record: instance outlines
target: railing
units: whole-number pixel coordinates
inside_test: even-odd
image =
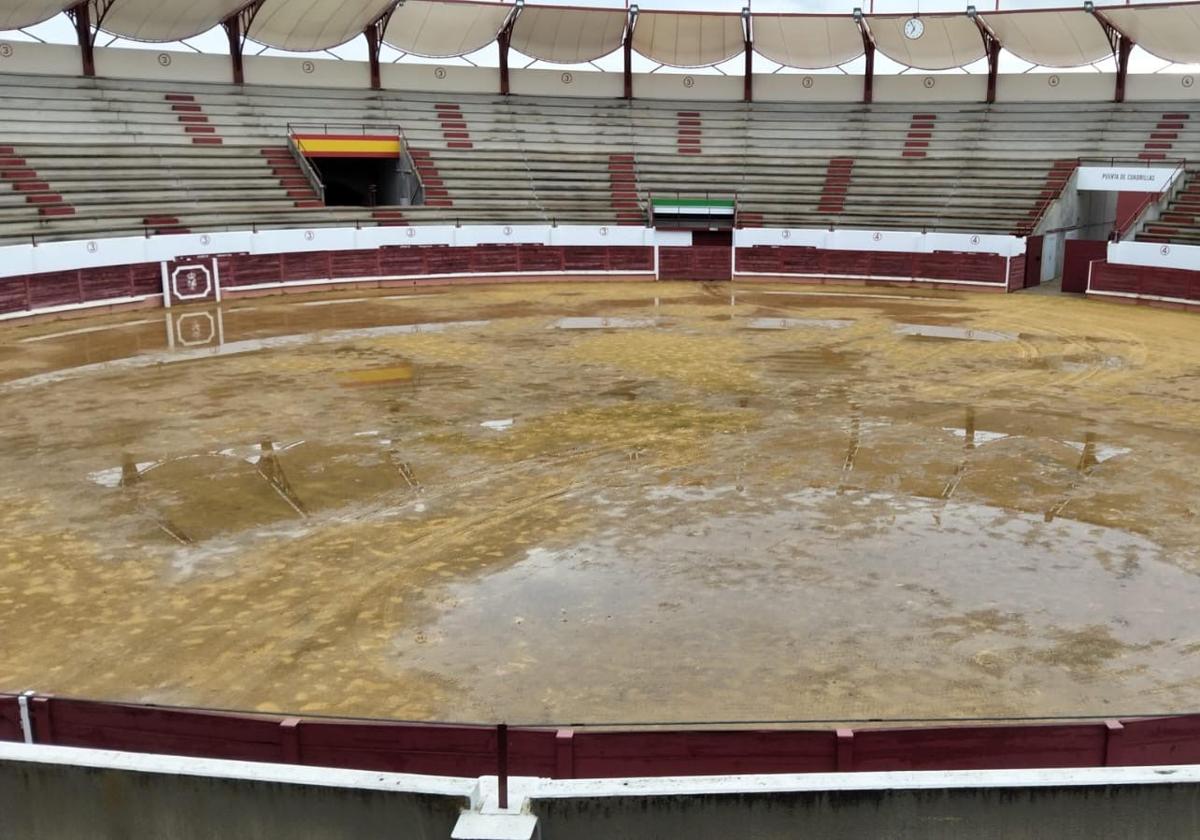
[[[1125,220],[1124,224],[1114,227],[1111,239],[1118,241],[1124,239],[1127,235],[1140,229],[1151,209],[1156,207],[1160,209],[1183,187],[1186,180],[1186,159],[1181,159],[1174,168],[1166,186],[1163,190],[1157,193],[1147,193],[1135,211]]]
[[[289,151],[323,206],[325,203],[325,187],[316,169],[308,160],[299,147],[295,139],[294,134],[289,131],[287,138],[287,144]]]

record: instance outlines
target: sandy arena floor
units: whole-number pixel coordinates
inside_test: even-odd
[[[237,301],[218,309],[150,311],[0,330],[0,689],[235,708],[523,723],[1150,713],[1200,709],[1200,522],[1200,316],[1055,297],[867,290],[646,284],[436,289],[390,295]]]

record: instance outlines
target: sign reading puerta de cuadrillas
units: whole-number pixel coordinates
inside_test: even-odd
[[[1080,190],[1127,192],[1160,192],[1167,188],[1179,170],[1175,168],[1157,167],[1115,167],[1083,166],[1078,168],[1077,187]]]

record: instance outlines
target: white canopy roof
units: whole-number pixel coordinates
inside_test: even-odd
[[[394,4],[395,0],[265,0],[249,27],[248,37],[265,45],[291,51],[312,51],[326,49],[342,44],[362,34],[368,25]],[[198,3],[212,4],[215,0],[197,0]]]
[[[905,23],[914,15],[888,16],[872,16],[867,19],[878,50],[892,60],[911,67],[928,70],[941,70],[964,66],[985,57],[986,53],[982,36],[976,24],[964,14],[954,15],[921,15],[920,19],[925,29],[919,38],[911,39],[904,34]]]
[[[6,30],[15,29],[39,23],[59,13],[74,4],[69,0],[0,0],[0,30]]]
[[[135,40],[160,42],[177,41],[205,32],[246,5],[246,0],[207,0],[200,2],[193,0],[115,0],[102,22],[102,28],[107,32]]]
[[[778,64],[805,69],[827,68],[849,62],[864,53],[861,31],[850,15],[834,16],[768,14],[753,14],[752,21],[754,47],[757,52]]]
[[[523,54],[545,61],[568,64],[587,62],[609,54],[621,46],[628,16],[623,10],[540,7],[526,6],[518,17],[512,32],[511,46]]]
[[[1185,63],[1200,63],[1200,4],[1159,7],[1104,7],[1102,12],[1117,28],[1135,43],[1155,56],[1170,61]]]
[[[743,52],[745,43],[741,17],[735,14],[716,14],[681,12],[643,12],[638,17],[634,32],[633,49],[645,57],[665,65],[680,67],[702,67],[721,63]]]
[[[981,16],[999,39],[1003,48],[1029,63],[1055,67],[1070,67],[1091,63],[1112,54],[1112,48],[1102,27],[1094,16],[1084,11],[1047,11],[992,13]]]
[[[498,3],[434,2],[430,0],[409,0],[402,6],[398,7],[392,15],[384,35],[384,41],[402,51],[423,57],[442,58],[469,54],[486,46],[494,41],[512,10],[512,6]]]
[[[259,43],[285,50],[308,51],[331,48],[359,36],[370,23],[395,6],[384,40],[407,53],[437,58],[468,54],[493,42],[515,5],[507,0],[287,0],[265,0],[250,24],[248,36]],[[1089,64],[1111,55],[1111,45],[1096,15],[1074,8],[981,13],[981,18],[996,35],[1004,49],[1025,61],[1054,68]],[[524,54],[549,62],[582,63],[605,55],[620,47],[627,13],[613,0],[609,9],[547,5],[526,6],[514,25],[512,46]],[[742,18],[736,13],[643,10],[638,18],[632,47],[651,60],[679,68],[717,65],[743,52]],[[767,59],[792,67],[815,69],[843,64],[862,54],[861,37],[850,15],[753,14],[754,46]],[[903,35],[904,24],[912,15],[868,15],[867,22],[880,52],[903,65],[930,70],[960,67],[985,57],[983,42],[973,22],[963,13],[921,15],[925,33],[911,41]],[[240,9],[249,0],[112,0],[99,26],[115,35],[144,41],[173,41],[201,33]],[[1200,62],[1200,2],[1101,6],[1098,11],[1145,50],[1166,60],[1187,63]],[[74,4],[78,0],[0,0],[0,31],[36,25]]]

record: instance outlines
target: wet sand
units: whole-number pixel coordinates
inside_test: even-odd
[[[1110,715],[1200,709],[1200,627],[1191,616],[1199,599],[1200,316],[1065,298],[879,290],[683,284],[587,285],[436,289],[396,294],[267,299],[0,329],[0,689],[258,710],[524,723]]]

